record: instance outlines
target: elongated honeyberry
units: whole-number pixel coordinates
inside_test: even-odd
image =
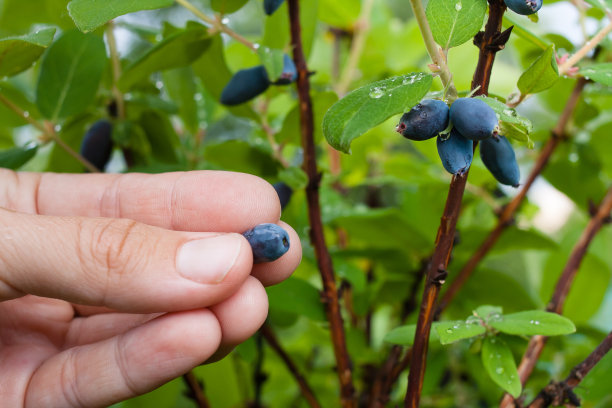
[[[220,100],[222,104],[231,106],[240,104],[248,101],[266,91],[270,84],[267,73],[263,65],[241,70],[235,73],[223,90],[221,96]]]
[[[437,148],[439,156],[445,169],[450,173],[454,175],[463,174],[469,169],[473,158],[473,141],[465,138],[453,127],[448,138],[443,138],[439,136],[437,139]]]
[[[283,210],[289,202],[293,193],[293,189],[284,182],[278,182],[272,185],[276,191],[278,195],[281,207],[281,210]]]
[[[277,85],[285,85],[289,84],[293,82],[297,79],[297,69],[293,60],[288,54],[284,54],[283,59],[283,70],[280,77],[276,81],[272,82]]]
[[[279,258],[288,251],[290,244],[288,233],[278,225],[269,223],[265,223],[257,225],[253,228],[246,231],[242,234],[247,240],[251,246],[253,254],[253,259],[255,263],[268,262],[273,261]]]
[[[509,141],[503,136],[498,136],[482,141],[480,145],[480,155],[483,162],[487,168],[495,178],[498,181],[502,184],[518,187],[520,176],[519,166],[516,160],[515,153]]]
[[[264,10],[267,15],[271,15],[272,14],[281,6],[284,1],[285,0],[264,0]]]
[[[518,14],[525,15],[530,15],[535,13],[542,7],[543,1],[541,0],[504,0],[507,7],[513,11]]]
[[[498,120],[494,110],[481,99],[475,98],[459,98],[453,102],[450,108],[450,120],[455,128],[467,139],[476,140],[483,140],[497,134],[499,130]]]
[[[102,171],[110,159],[113,147],[112,136],[112,124],[106,120],[99,120],[90,127],[86,133],[80,147],[80,154],[98,169]]]
[[[408,139],[419,141],[426,140],[436,136],[448,127],[449,119],[449,109],[446,103],[439,100],[428,99],[422,101],[402,116],[396,130]]]

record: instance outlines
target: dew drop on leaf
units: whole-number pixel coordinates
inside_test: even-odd
[[[462,8],[462,4],[460,1],[456,3],[455,6],[456,11],[460,11]]]
[[[378,99],[382,97],[385,93],[385,89],[380,87],[374,87],[370,90],[369,95],[370,97],[374,99]]]

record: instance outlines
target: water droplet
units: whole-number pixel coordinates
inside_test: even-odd
[[[156,81],[155,85],[157,89],[162,89],[163,87],[163,82],[161,81]]]
[[[476,316],[469,316],[466,320],[466,324],[468,324],[468,325],[480,323],[480,319]]]
[[[201,93],[197,93],[194,95],[194,99],[197,101],[199,101],[203,99],[203,95]]]
[[[462,9],[462,5],[461,1],[460,1],[456,3],[455,6],[456,11],[460,11]]]
[[[534,323],[535,325],[539,325],[541,323],[539,321],[535,320]]]
[[[512,381],[508,380],[507,383],[509,385],[513,384],[512,383]]]
[[[253,46],[253,48],[257,50],[258,49],[260,48],[260,44],[256,43],[254,43]]]
[[[455,329],[459,329],[459,325],[453,325],[454,330]]]
[[[28,111],[24,111],[23,114],[24,117],[27,118],[31,115],[30,114]]]
[[[229,20],[230,22],[229,18],[225,17],[223,19],[222,17],[221,23],[225,25],[229,24]]]
[[[449,334],[453,333],[453,330],[451,328],[447,328],[449,329],[446,329],[446,333],[450,333]]]
[[[569,161],[574,163],[578,162],[579,158],[579,155],[577,153],[573,152],[569,154]]]
[[[155,37],[156,41],[161,41],[163,38],[164,37],[160,34],[157,34]]]
[[[382,97],[385,93],[385,88],[383,87],[374,87],[370,89],[369,95],[371,98],[378,99]]]
[[[495,370],[496,373],[499,374],[503,374],[504,372],[504,368],[500,367],[497,367]]]
[[[54,131],[56,132],[60,132],[62,128],[62,126],[58,124],[59,125],[55,125],[54,127]]]
[[[515,114],[514,110],[510,109],[504,109],[503,112],[504,115],[510,116],[514,116]]]

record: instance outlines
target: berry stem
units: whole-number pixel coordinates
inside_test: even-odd
[[[303,168],[309,179],[306,189],[306,194],[310,227],[310,240],[314,249],[318,266],[323,283],[323,291],[322,296],[330,329],[340,385],[341,406],[345,408],[353,408],[357,406],[355,395],[351,362],[348,352],[335,275],[330,254],[325,241],[320,205],[319,194],[320,174],[317,166],[314,136],[314,118],[312,102],[310,95],[309,75],[302,44],[300,20],[299,0],[288,0],[291,38],[291,43],[293,50],[293,58],[298,71],[297,87],[299,97],[301,137],[304,157]]]
[[[595,236],[606,222],[612,210],[612,186],[606,194],[596,213],[590,220],[572,251],[566,265],[557,282],[553,295],[546,309],[547,311],[561,314],[563,309],[564,304],[578,270],[590,244]],[[548,337],[540,335],[532,337],[523,356],[518,368],[519,377],[523,386],[531,374],[542,352]],[[509,408],[514,406],[514,398],[506,393],[500,404],[500,408]]]
[[[121,67],[114,31],[115,25],[112,19],[107,23],[106,32],[106,38],[108,43],[112,69],[112,90],[117,106],[117,115],[119,119],[125,119],[126,115],[125,110],[125,103],[123,95],[117,85],[119,78],[121,75]]]
[[[224,33],[251,49],[252,51],[256,52],[258,47],[253,43],[231,29],[226,25],[218,18],[213,18],[203,13],[187,0],[176,0],[177,3],[193,13],[195,15],[203,21],[212,26],[213,30],[219,31]]]
[[[563,382],[552,382],[540,391],[536,398],[526,408],[542,408],[547,407],[552,403],[555,405],[562,405],[567,398],[575,397],[572,391],[601,359],[612,349],[612,333],[611,331],[598,346],[591,353],[587,358],[573,368]]]
[[[435,248],[430,264],[428,265],[424,291],[420,308],[412,351],[407,391],[404,404],[408,408],[418,408],[421,391],[423,385],[430,332],[436,308],[435,303],[441,287],[447,276],[447,269],[452,249],[463,196],[469,171],[464,174],[453,176],[437,235]],[[478,36],[480,52],[472,83],[472,89],[476,89],[478,94],[487,95],[492,68],[496,53],[500,48],[489,47],[495,40],[500,38],[503,15],[506,8],[503,0],[489,0],[489,15],[484,33]],[[420,25],[427,22],[420,1],[410,0]],[[426,44],[432,44],[426,39],[432,32],[428,28],[423,34]]]
[[[568,73],[569,70],[573,67],[579,62],[586,57],[587,54],[603,41],[610,32],[612,32],[612,17],[609,16],[610,22],[604,27],[594,36],[588,41],[574,54],[565,62],[559,67],[559,75],[562,76]]]
[[[10,100],[0,93],[0,103],[1,103],[21,117],[37,129],[42,132],[43,136],[44,136],[43,143],[48,143],[49,141],[53,141],[71,156],[80,162],[91,172],[101,172],[96,167],[81,155],[75,151],[61,139],[57,135],[51,122],[47,122],[44,124],[39,122],[34,119],[26,112]]]
[[[192,370],[183,375],[183,379],[187,385],[190,391],[189,397],[197,404],[198,408],[209,408],[210,405],[203,391],[203,388]]]
[[[438,45],[435,41],[424,10],[423,5],[421,0],[410,0],[411,5],[427,50],[433,63],[440,68],[439,74],[443,84],[447,91],[446,95],[450,103],[457,98],[457,91],[452,80],[452,75],[447,64],[443,53]]]

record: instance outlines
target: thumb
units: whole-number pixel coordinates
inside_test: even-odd
[[[241,234],[227,233],[177,232],[154,227],[124,219],[69,217],[57,217],[22,214],[0,209],[0,224],[3,230],[0,240],[0,301],[28,294],[57,298],[79,304],[101,306],[123,311],[145,313],[194,309],[219,303],[237,291],[250,273],[252,266],[252,254],[248,243]]]

